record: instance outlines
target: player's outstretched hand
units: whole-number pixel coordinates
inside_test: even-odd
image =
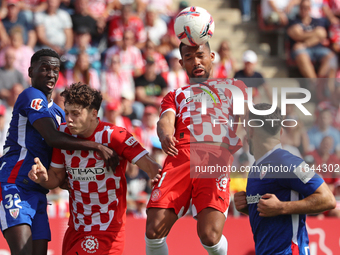
[[[173,156],[178,155],[178,151],[175,146],[178,141],[173,135],[168,135],[161,139],[160,140],[162,147],[163,151],[167,154],[171,156]]]
[[[151,180],[151,186],[153,186],[160,180],[161,176],[162,169],[159,169],[158,172],[159,173],[155,175]]]
[[[272,217],[277,216],[282,214],[283,204],[276,196],[275,194],[264,194],[259,201],[257,211],[259,212],[259,216],[266,217]]]
[[[116,167],[118,166],[120,158],[116,152],[112,149],[108,147],[101,144],[99,144],[98,151],[101,157],[104,161],[108,171],[112,170],[115,174]]]
[[[48,181],[48,176],[46,168],[43,165],[38,157],[37,157],[34,159],[35,165],[32,166],[32,167],[28,174],[28,177],[33,181],[39,184],[39,183],[43,182]]]
[[[248,209],[246,197],[246,193],[245,191],[241,191],[234,194],[234,202],[235,206],[238,211],[243,213],[248,214]]]

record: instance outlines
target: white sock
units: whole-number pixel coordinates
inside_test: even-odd
[[[201,241],[203,247],[207,250],[209,255],[227,255],[228,245],[228,243],[226,238],[223,234],[220,240],[216,245],[212,246],[208,246],[204,245]]]
[[[168,247],[166,241],[167,236],[159,239],[150,239],[145,236],[146,250],[146,255],[168,255]]]

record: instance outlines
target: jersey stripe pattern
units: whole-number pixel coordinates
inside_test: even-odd
[[[306,215],[300,215],[296,214],[290,215],[281,215],[274,217],[260,217],[257,209],[257,205],[262,196],[266,193],[275,194],[280,201],[298,201],[314,193],[319,186],[324,182],[318,175],[304,167],[306,163],[300,158],[283,149],[279,145],[265,155],[254,164],[248,176],[247,189],[247,200],[250,222],[254,236],[256,254],[263,255],[271,254],[275,255],[285,255],[292,254],[309,255],[309,241],[306,226]]]
[[[52,155],[52,148],[48,146],[38,131],[33,127],[33,123],[37,120],[41,118],[51,117],[54,121],[57,127],[59,127],[60,123],[65,121],[65,116],[62,109],[52,101],[49,104],[46,97],[43,92],[33,87],[31,87],[24,90],[19,96],[14,106],[12,118],[4,147],[4,154],[0,160],[0,170],[1,168],[0,182],[15,183],[23,188],[37,190],[46,193],[49,191],[29,179],[27,175],[34,163],[34,158],[39,157],[44,166],[49,166]]]
[[[186,86],[170,92],[162,99],[160,116],[168,111],[174,112],[176,116],[176,123],[175,138],[179,141],[178,145],[186,144],[192,142],[222,142],[228,144],[232,154],[238,150],[242,146],[242,142],[236,134],[237,124],[234,123],[239,121],[239,116],[233,115],[233,105],[236,97],[231,92],[230,87],[244,95],[243,96],[244,102],[247,102],[247,98],[246,87],[244,83],[235,79],[211,79],[203,83]],[[206,104],[206,114],[204,114],[203,104]]]
[[[107,170],[103,159],[94,151],[71,151],[54,149],[51,166],[57,168],[65,168],[67,172],[68,177],[71,188],[70,193],[70,216],[69,225],[77,231],[87,232],[92,231],[118,231],[123,229],[125,224],[126,200],[126,183],[125,172],[128,161],[135,163],[142,157],[148,153],[126,129],[104,122],[100,122],[92,136],[86,139],[103,144],[115,150],[119,156],[123,157],[114,173]],[[71,134],[66,124],[62,124],[59,129],[66,133]]]

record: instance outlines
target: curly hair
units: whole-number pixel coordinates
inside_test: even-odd
[[[99,111],[101,104],[102,100],[102,96],[100,92],[94,89],[83,83],[79,82],[77,83],[73,83],[70,87],[65,89],[60,95],[65,98],[65,103],[81,105],[82,107],[91,109],[95,109]]]
[[[42,49],[34,53],[32,57],[31,58],[31,66],[34,62],[38,62],[41,57],[46,56],[53,57],[59,59],[60,62],[60,57],[58,53],[51,49]]]

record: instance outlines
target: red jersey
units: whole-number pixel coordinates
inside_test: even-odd
[[[123,34],[125,30],[131,30],[133,31],[135,35],[136,43],[145,42],[147,38],[147,35],[144,26],[143,22],[139,17],[135,16],[131,16],[127,24],[124,24],[120,16],[118,16],[113,18],[110,22],[108,32],[109,41],[113,43],[114,42],[121,41],[123,37]]]
[[[234,79],[212,79],[203,83],[186,86],[170,92],[162,100],[160,116],[167,111],[172,111],[176,114],[175,133],[175,138],[179,141],[178,145],[187,144],[191,142],[222,142],[228,144],[231,153],[236,152],[242,145],[240,138],[236,135],[237,125],[234,123],[239,121],[239,117],[233,114],[233,102],[234,98],[230,90],[225,87],[231,85],[238,88],[243,94],[244,100],[247,100],[246,85],[241,81]],[[202,114],[202,100],[205,97],[206,106],[206,114]]]
[[[126,216],[126,197],[127,187],[125,173],[128,160],[133,163],[137,162],[139,159],[148,153],[126,129],[112,125],[112,124],[100,121],[95,131],[87,140],[98,142],[115,150],[119,156],[125,158],[120,161],[115,173],[106,169],[104,162],[96,152],[92,151],[67,151],[54,148],[51,165],[52,167],[61,168],[66,168],[69,181],[71,187],[69,200],[70,208],[70,213],[69,226],[80,232],[101,231],[119,231],[124,229]],[[71,134],[65,123],[60,126],[60,130],[66,133]]]

